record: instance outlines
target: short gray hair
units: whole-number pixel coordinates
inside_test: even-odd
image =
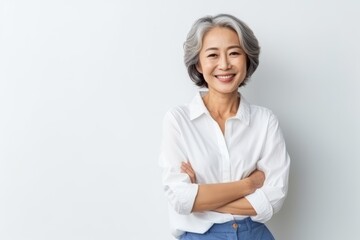
[[[203,36],[210,30],[216,27],[225,27],[234,30],[237,34],[242,48],[246,54],[247,58],[247,73],[244,80],[239,87],[243,86],[255,71],[257,69],[259,62],[260,47],[259,46],[258,41],[253,32],[244,22],[233,16],[228,14],[221,14],[214,16],[206,16],[197,20],[193,25],[187,36],[184,46],[184,62],[191,80],[198,86],[203,87],[208,87],[203,75],[197,71],[196,66],[199,60],[199,54],[202,47]]]

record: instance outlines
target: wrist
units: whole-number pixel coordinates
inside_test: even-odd
[[[245,182],[246,195],[253,193],[257,188],[256,189],[256,184],[251,180],[252,179],[248,177],[242,180],[243,181]]]

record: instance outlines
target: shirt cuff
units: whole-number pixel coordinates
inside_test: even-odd
[[[183,201],[180,201],[183,203],[181,207],[180,213],[183,214],[190,214],[192,210],[198,190],[198,184],[190,184],[186,193],[187,194],[182,195],[182,197],[184,197]]]
[[[273,209],[268,199],[265,194],[261,189],[257,189],[255,192],[245,197],[250,203],[255,210],[257,214],[256,216],[252,216],[251,218],[254,222],[255,221],[263,223],[271,219],[271,218],[273,214]]]

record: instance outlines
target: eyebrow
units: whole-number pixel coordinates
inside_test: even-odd
[[[240,47],[242,46],[236,45],[234,45],[229,47],[226,49],[239,48],[240,50],[244,50]],[[205,51],[205,52],[208,51],[218,50],[218,48],[214,47],[209,47],[211,48],[207,48]]]

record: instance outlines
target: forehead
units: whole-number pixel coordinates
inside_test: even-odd
[[[203,46],[207,46],[212,45],[211,47],[215,47],[219,45],[229,45],[227,44],[235,45],[239,45],[240,47],[240,43],[239,38],[237,32],[232,29],[225,27],[217,27],[210,29],[204,36],[202,42]]]

